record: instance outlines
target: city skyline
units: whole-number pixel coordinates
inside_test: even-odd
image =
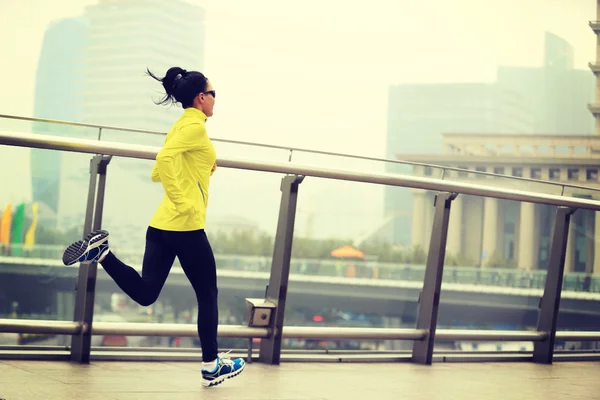
[[[494,81],[497,65],[539,66],[533,59],[543,50],[542,33],[554,24],[559,30],[577,38],[576,64],[580,66],[592,58],[593,47],[585,44],[594,40],[586,24],[593,5],[573,7],[573,21],[562,21],[559,27],[552,16],[543,19],[533,16],[529,23],[515,24],[515,32],[505,33],[507,42],[500,43],[493,20],[488,26],[479,26],[473,16],[485,7],[462,1],[443,15],[417,19],[425,10],[414,2],[375,3],[371,11],[377,15],[380,28],[391,31],[389,35],[367,26],[365,36],[352,46],[343,40],[357,39],[357,32],[344,36],[339,32],[354,25],[349,21],[362,20],[362,11],[349,6],[346,11],[348,19],[326,25],[322,23],[337,10],[333,3],[323,6],[323,14],[315,17],[316,29],[303,21],[308,11],[300,11],[293,15],[275,4],[256,6],[241,5],[233,11],[232,5],[217,5],[207,1],[207,44],[206,69],[220,94],[215,117],[209,124],[211,136],[305,147],[381,157],[385,154],[385,135],[387,115],[386,87],[398,81],[431,82]],[[383,187],[354,185],[314,180],[303,183],[299,206],[316,215],[313,229],[318,235],[329,236],[346,232],[353,237],[368,230],[383,217]],[[214,189],[223,212],[238,210],[227,199],[231,186],[239,186],[242,193],[267,193],[266,206],[256,197],[257,215],[252,215],[260,226],[273,231],[277,214],[271,210],[278,206],[278,177],[220,169],[214,180]],[[449,40],[440,48],[430,27],[417,21],[426,20],[444,27],[448,17],[468,3],[461,17],[466,25],[460,31],[455,23],[446,33]],[[218,144],[219,154],[282,161],[288,160],[285,153],[242,148]],[[343,166],[340,159],[295,155],[299,161],[334,167]],[[412,29],[424,36],[420,49],[406,42],[406,33]],[[394,34],[402,35],[402,51],[376,50],[394,42]],[[382,163],[357,163],[352,167],[383,171]],[[519,35],[523,50],[505,44]],[[350,117],[357,104],[366,108],[359,117]],[[339,48],[339,58],[323,48],[325,44]],[[134,142],[139,139],[136,135],[116,137],[112,138]],[[497,10],[499,16],[509,12],[511,2]],[[272,12],[282,17],[275,22],[267,21]],[[318,209],[311,206],[328,200],[331,204]],[[381,39],[376,47],[366,45],[373,38]],[[304,220],[297,225],[299,231],[308,231]],[[416,19],[397,28],[398,20]],[[305,124],[297,123],[300,109]],[[271,39],[275,26],[281,34]],[[349,204],[342,209],[334,206],[341,202]],[[514,63],[503,63],[500,59],[519,60]],[[520,21],[527,21],[523,16],[510,15]],[[210,210],[216,218],[219,208]],[[477,32],[477,35],[464,36],[466,32]],[[145,176],[143,164],[138,173]],[[82,160],[80,164],[83,169],[88,162]],[[157,113],[163,113],[162,108],[155,108]],[[311,44],[310,48],[303,47],[302,43]],[[436,72],[443,65],[444,73]],[[238,29],[245,35],[235,35]],[[365,83],[356,82],[359,76]],[[523,3],[523,8],[534,7]]]
[[[574,49],[570,43],[551,32],[545,32],[544,53],[540,67],[498,66],[496,82],[490,83],[469,83],[392,85],[389,92],[389,113],[387,157],[401,159],[405,156],[419,154],[425,155],[440,154],[444,151],[441,137],[443,133],[507,134],[515,133],[536,134],[592,135],[594,128],[594,120],[586,105],[593,102],[595,82],[593,74],[588,70],[573,69]],[[385,187],[385,211],[387,215],[399,214],[389,228],[392,242],[400,244],[411,243],[412,209],[413,193],[403,188]],[[388,164],[386,170],[393,173],[407,173],[410,168],[396,164]]]

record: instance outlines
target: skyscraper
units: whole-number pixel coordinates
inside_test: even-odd
[[[61,19],[50,24],[45,33],[36,75],[34,105],[33,116],[37,118],[76,121],[81,118],[81,103],[80,90],[81,80],[79,74],[78,59],[85,43],[86,32],[84,19],[79,18]],[[40,224],[55,228],[59,199],[62,156],[61,152],[47,150],[31,149],[31,155],[30,159],[32,200],[40,203]],[[74,133],[72,128],[62,125],[55,125],[44,123],[33,123],[32,129],[34,133],[43,133],[55,135],[68,135]]]
[[[593,118],[584,106],[592,100],[594,86],[593,75],[587,71],[573,69],[573,48],[569,43],[554,34],[546,33],[543,66],[535,68],[502,67],[498,69],[496,82],[485,84],[429,84],[392,86],[389,91],[387,158],[396,159],[398,154],[435,154],[443,151],[441,133],[506,133],[591,134],[593,130]],[[389,235],[394,243],[410,243],[412,196],[408,190],[391,187],[385,187],[385,215],[402,214],[395,218]],[[391,164],[387,166],[388,172],[409,172],[409,168]]]
[[[165,112],[158,112],[151,99],[160,99],[160,84],[143,74],[147,67],[158,76],[163,76],[169,67],[176,66],[191,70],[203,70],[204,58],[204,10],[180,0],[100,0],[98,4],[87,7],[85,17],[89,22],[88,39],[82,57],[82,71],[85,83],[83,94],[83,118],[84,122],[160,131],[168,129],[181,110],[174,107]]]
[[[533,110],[535,117],[534,132],[541,134],[589,134],[593,132],[594,119],[587,109],[586,104],[591,103],[594,95],[594,76],[589,71],[573,69],[573,48],[567,41],[547,31],[545,38],[543,66],[535,68],[513,67],[499,67],[497,75],[497,85],[502,88],[517,92],[522,96],[528,108]]]
[[[396,159],[398,154],[433,154],[442,152],[442,132],[496,133],[500,132],[517,133],[531,133],[533,128],[533,115],[525,105],[519,93],[503,89],[492,83],[452,83],[448,84],[430,84],[396,85],[389,88],[387,150],[386,159]],[[385,235],[395,244],[408,244],[410,240],[412,194],[409,189],[386,186],[385,190],[384,205],[385,216],[396,215],[389,223]],[[386,163],[386,171],[392,173],[411,173],[411,167],[399,164]]]
[[[161,98],[164,91],[160,84],[145,74],[146,68],[162,77],[170,66],[180,66],[189,70],[203,70],[204,58],[204,9],[180,0],[102,0],[86,8],[82,17],[86,22],[85,43],[77,55],[75,65],[81,77],[78,94],[80,98],[80,121],[85,123],[151,130],[165,133],[182,112],[180,107],[159,107],[152,102]],[[161,186],[150,182],[151,161],[115,158],[108,167],[106,197],[104,208],[104,225],[119,244],[125,247],[136,247],[144,243],[143,230],[163,195]],[[63,153],[61,162],[60,193],[58,201],[59,225],[65,229],[83,224],[89,176],[89,155]],[[111,131],[104,129],[101,139],[135,144],[160,146],[165,138],[161,135]],[[87,130],[91,135],[98,136],[98,130]]]

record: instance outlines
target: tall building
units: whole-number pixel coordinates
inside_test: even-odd
[[[543,65],[537,68],[502,67],[498,69],[496,82],[486,84],[399,85],[390,88],[388,118],[387,158],[404,159],[411,155],[420,154],[433,155],[442,151],[442,133],[454,132],[484,134],[559,134],[574,135],[591,134],[594,120],[584,106],[591,101],[593,94],[593,76],[587,71],[573,70],[573,48],[567,41],[548,32],[545,37],[545,47]],[[398,215],[388,229],[389,236],[394,243],[411,244],[410,234],[413,216],[412,195],[409,190],[387,187],[385,197],[385,215]],[[389,165],[388,172],[410,172],[409,168]]]
[[[98,4],[86,7],[85,16],[89,23],[88,38],[82,57],[82,70],[85,80],[83,95],[83,120],[88,123],[152,130],[167,130],[182,109],[173,107],[165,112],[157,112],[157,106],[151,101],[160,99],[161,85],[144,74],[147,67],[158,76],[163,76],[169,67],[176,66],[191,70],[204,70],[204,10],[180,0],[100,0]]]
[[[401,159],[493,173],[575,185],[580,187],[562,187],[565,196],[599,199],[598,191],[589,190],[600,188],[600,104],[600,86],[596,85],[596,103],[590,104],[594,88],[592,75],[583,71],[573,70],[573,51],[567,41],[547,33],[544,66],[540,68],[500,68],[498,76],[498,85],[518,91],[527,98],[528,105],[533,107],[536,117],[534,134],[524,135],[456,133],[444,135],[444,154],[396,155]],[[545,269],[548,265],[551,248],[552,223],[556,207],[525,202],[518,202],[472,196],[459,195],[452,203],[446,252],[454,262],[485,267],[504,267],[515,266],[522,269]],[[579,210],[571,218],[566,249],[565,270],[587,274],[579,283],[584,287],[589,284],[589,275],[600,275],[600,212]],[[432,193],[427,191],[414,191],[414,216],[411,239],[413,246],[428,247],[427,225],[433,220]],[[460,180],[476,179],[480,184],[492,184],[500,178],[470,174],[465,171],[451,171],[447,179]],[[503,179],[505,186],[552,192],[550,185],[529,182],[507,181]],[[589,67],[595,75],[598,85],[599,59]],[[428,168],[416,167],[414,173],[421,175],[432,175]],[[600,22],[593,21],[589,24],[599,38]],[[595,118],[595,135],[590,135],[593,118]],[[600,19],[600,0],[597,0],[597,19]],[[595,48],[600,58],[600,38]],[[591,115],[587,114],[586,102]]]
[[[389,91],[388,112],[387,159],[396,159],[398,153],[411,154],[435,153],[442,150],[442,132],[472,132],[491,133],[496,132],[527,133],[532,131],[534,124],[533,113],[525,106],[522,98],[518,93],[499,87],[495,84],[477,83],[459,83],[457,84],[424,84],[392,86]],[[412,193],[406,188],[386,187],[384,206],[386,216],[395,215],[387,225],[385,234],[394,244],[408,244],[410,240],[410,230],[412,215]],[[411,168],[398,164],[386,163],[386,171],[392,173],[411,173]]]
[[[593,118],[584,105],[592,102],[594,90],[593,76],[589,71],[573,69],[573,48],[567,41],[551,33],[546,32],[543,65],[537,68],[509,67],[499,67],[497,74],[497,86],[519,93],[523,98],[527,107],[534,111],[535,117],[534,133],[542,134],[563,134],[572,135],[591,134],[593,130]]]
[[[81,118],[81,80],[79,74],[78,59],[85,43],[86,32],[85,21],[81,18],[68,18],[51,23],[45,32],[36,75],[33,117],[37,118],[76,121]],[[63,153],[49,150],[31,149],[30,163],[32,200],[38,202],[40,206],[40,224],[54,228],[56,224],[59,204],[62,157]],[[39,134],[65,135],[76,134],[75,130],[67,126],[33,122],[32,131]]]
[[[189,70],[202,70],[204,62],[204,9],[180,0],[99,0],[97,4],[87,7],[80,18],[60,21],[49,27],[43,45],[36,85],[35,116],[45,118],[166,132],[182,111],[180,107],[159,107],[153,101],[161,98],[164,91],[161,84],[145,74],[146,68],[162,77],[170,66],[180,66]],[[151,161],[116,158],[109,162],[103,224],[123,247],[140,246],[144,240],[143,230],[163,195],[162,186],[150,182]],[[34,199],[43,202],[56,214],[56,225],[65,230],[83,225],[87,196],[90,155],[62,152],[32,150],[32,179]],[[157,146],[162,144],[165,136],[137,133],[117,132],[104,129],[101,133],[102,140]],[[51,125],[42,123],[35,126],[35,132],[97,139],[100,133],[96,128],[72,128],[62,125]]]
[[[595,127],[594,131],[596,135],[600,135],[600,0],[597,0],[596,18],[589,23],[591,28],[596,36],[596,60],[588,64],[595,76],[596,84],[594,102],[588,106],[595,120]]]
[[[454,133],[444,135],[444,154],[398,155],[404,159],[422,163],[432,163],[449,167],[548,181],[558,184],[572,184],[580,187],[567,187],[563,189],[559,186],[471,174],[464,171],[449,171],[445,179],[489,186],[499,186],[557,194],[564,190],[564,196],[599,199],[600,193],[587,188],[599,189],[600,185],[599,173],[600,155],[596,150],[600,147],[600,137],[588,135],[499,134],[491,135]],[[556,213],[554,206],[467,195],[460,195],[452,202],[446,247],[447,259],[462,265],[488,267],[517,267],[523,269],[546,269],[550,258],[553,223]],[[578,210],[571,218],[565,265],[567,271],[600,275],[600,213],[587,210]],[[414,197],[413,221],[411,238],[412,246],[429,248],[430,231],[434,216],[433,200],[435,193],[422,190],[411,193]],[[430,176],[430,171],[422,167],[415,167],[414,174]],[[486,148],[486,154],[471,151],[482,147]]]
[[[492,83],[449,83],[447,84],[422,84],[396,85],[389,88],[388,111],[387,157],[394,157],[401,149],[403,153],[420,153],[441,150],[442,132],[505,132],[514,133],[532,130],[533,115],[523,104],[523,99],[518,93],[501,88]],[[388,169],[392,172],[394,164],[389,164]]]

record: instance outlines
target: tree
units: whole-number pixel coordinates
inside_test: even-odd
[[[494,251],[487,264],[487,266],[495,268],[512,268],[516,267],[516,263],[512,260],[506,260],[498,251]]]
[[[476,262],[465,254],[462,252],[458,254],[450,253],[446,253],[445,260],[444,262],[446,266],[469,267],[475,266]]]
[[[411,255],[410,253],[410,258],[409,262],[413,264],[424,264],[426,261],[426,254],[424,250],[421,246],[418,245],[413,248]]]

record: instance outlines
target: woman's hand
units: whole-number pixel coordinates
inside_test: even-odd
[[[182,203],[175,206],[177,211],[179,215],[184,215],[182,216],[195,214],[197,211],[193,202],[187,200]]]

